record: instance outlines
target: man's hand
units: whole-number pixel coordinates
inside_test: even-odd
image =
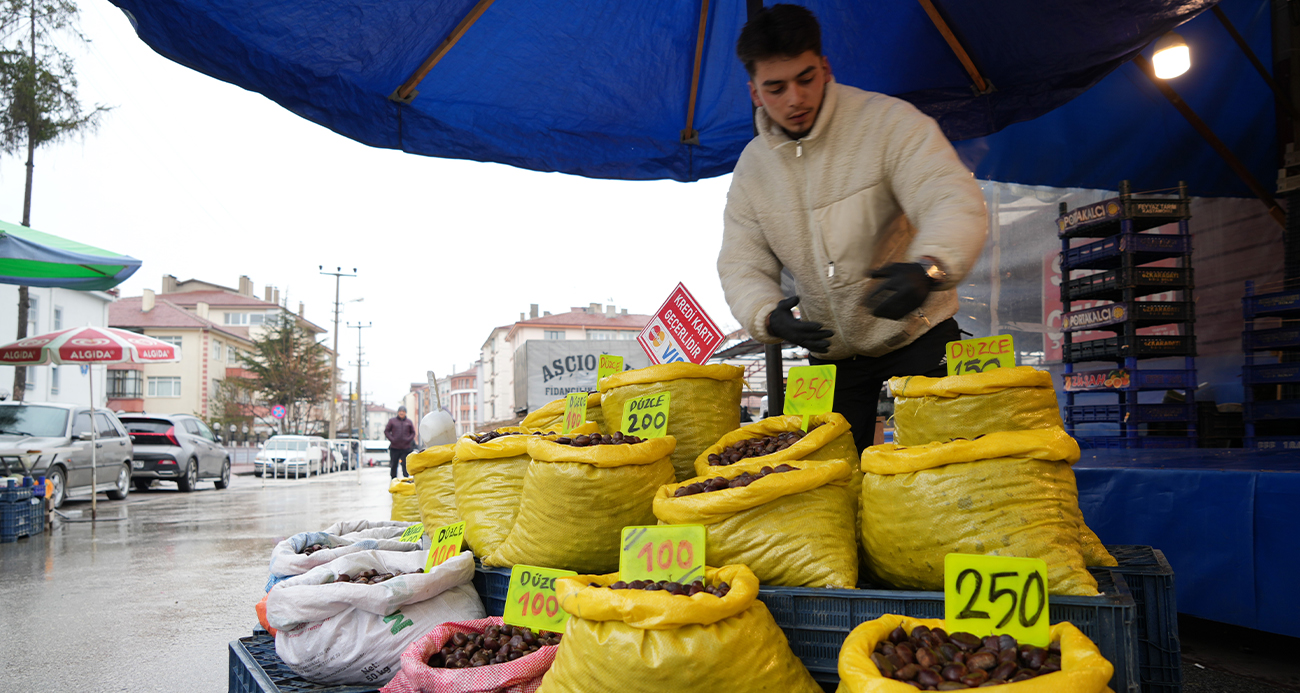
[[[830,347],[829,339],[835,334],[816,322],[800,320],[793,315],[792,308],[799,303],[799,296],[793,296],[784,299],[778,303],[776,309],[768,316],[767,325],[769,333],[782,339],[817,353],[825,353]]]
[[[894,263],[870,273],[873,279],[887,279],[866,298],[865,305],[871,309],[874,316],[892,320],[899,320],[922,305],[933,287],[933,282],[920,263]]]

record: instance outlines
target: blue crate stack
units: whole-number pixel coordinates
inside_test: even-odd
[[[33,484],[32,478],[24,478],[20,484],[10,479],[0,490],[0,543],[11,543],[21,538],[40,534],[44,528],[44,484]]]
[[[1190,205],[1185,183],[1180,182],[1176,196],[1134,196],[1128,180],[1120,183],[1118,197],[1071,210],[1062,202],[1057,232],[1061,242],[1063,359],[1065,363],[1065,423],[1084,448],[1189,448],[1197,446],[1197,416],[1193,394],[1196,387],[1193,286],[1192,239],[1189,231]],[[1139,400],[1139,392],[1151,390],[1175,391],[1181,393],[1181,401],[1148,402]],[[1139,369],[1139,361],[1182,357],[1182,368]],[[1075,403],[1079,393],[1109,393],[1118,399],[1112,403]],[[1178,334],[1141,335],[1139,328],[1177,324]],[[1119,435],[1087,435],[1093,430],[1079,430],[1080,425],[1109,424]],[[1074,335],[1087,331],[1106,331],[1114,336],[1075,342]],[[1177,301],[1160,301],[1140,299],[1164,292],[1179,292]],[[1147,232],[1176,222],[1177,234]],[[1111,367],[1078,369],[1077,364],[1109,362]],[[1177,267],[1149,266],[1166,259],[1175,259]],[[1100,239],[1072,246],[1074,239]]]
[[[1246,447],[1265,450],[1300,450],[1300,319],[1300,288],[1261,293],[1253,282],[1247,282],[1243,302],[1245,363],[1243,367],[1243,399]]]

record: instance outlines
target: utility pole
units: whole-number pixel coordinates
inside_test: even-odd
[[[337,373],[339,319],[341,310],[339,290],[340,283],[342,276],[355,277],[357,269],[354,267],[351,274],[342,273],[342,267],[337,267],[335,272],[325,272],[322,265],[318,267],[322,275],[336,276],[336,293],[334,305],[333,338],[333,348],[331,356],[330,391],[328,422],[328,439],[336,439],[336,425]]]
[[[364,440],[365,431],[366,417],[364,398],[362,387],[362,376],[363,354],[361,337],[362,335],[361,330],[373,326],[371,322],[362,323],[358,322],[357,324],[347,323],[348,328],[353,328],[358,329],[357,382],[356,392],[358,393],[359,429],[359,438]]]

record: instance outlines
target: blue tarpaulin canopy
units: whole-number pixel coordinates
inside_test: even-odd
[[[139,36],[159,53],[199,71],[265,95],[295,113],[365,144],[432,156],[468,159],[602,178],[694,180],[728,173],[753,132],[745,72],[734,55],[734,42],[746,18],[746,0],[703,3],[699,0],[546,0],[526,3],[478,0],[111,0],[129,13]],[[981,178],[1058,186],[1114,187],[1118,178],[1150,173],[1138,186],[1154,187],[1185,178],[1197,194],[1247,195],[1245,187],[1219,170],[1199,176],[1208,149],[1131,65],[1118,69],[1152,41],[1212,6],[1213,0],[936,0],[935,5],[992,89],[981,94],[919,2],[873,0],[807,0],[823,24],[824,48],[839,82],[906,98],[936,118],[952,140],[972,140],[961,147]],[[1239,50],[1216,37],[1209,55],[1188,31],[1196,67],[1175,84],[1191,104],[1212,107],[1203,116],[1224,139],[1250,150],[1237,152],[1265,179],[1274,165],[1271,97],[1257,75],[1244,71]],[[1225,7],[1268,62],[1268,0],[1226,0]],[[456,39],[421,80],[412,78],[448,38]],[[405,83],[417,91],[407,104],[393,97]],[[1209,16],[1196,19],[1211,36],[1217,26]],[[683,130],[698,132],[698,144],[683,143]]]

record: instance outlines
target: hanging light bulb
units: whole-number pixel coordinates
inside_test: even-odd
[[[1176,33],[1170,32],[1160,38],[1155,45],[1155,50],[1152,60],[1156,76],[1162,79],[1171,79],[1182,75],[1189,69],[1191,64],[1189,47],[1182,37]]]

